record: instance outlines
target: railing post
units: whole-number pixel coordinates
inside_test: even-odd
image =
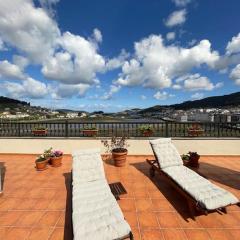
[[[218,128],[218,139],[220,136],[220,124],[219,123],[217,124]]]
[[[17,124],[18,128],[18,137],[22,136],[21,135],[20,124],[20,122]]]
[[[168,127],[168,121],[164,122],[166,123],[165,133],[165,137],[168,137],[169,136]]]
[[[65,137],[68,137],[68,120],[65,120]]]

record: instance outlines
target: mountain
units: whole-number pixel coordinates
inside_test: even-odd
[[[16,108],[26,106],[30,106],[30,103],[23,101],[21,101],[5,97],[1,96],[0,97],[0,109],[9,108]]]
[[[208,97],[203,99],[191,101],[187,101],[179,104],[167,105],[158,105],[148,108],[141,110],[140,113],[152,112],[165,110],[169,108],[171,108],[177,110],[186,110],[194,108],[218,108],[235,107],[240,106],[240,92],[236,92],[228,95],[218,96]]]

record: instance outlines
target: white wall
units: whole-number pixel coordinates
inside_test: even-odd
[[[96,139],[53,139],[49,138],[47,139],[0,139],[0,153],[41,153],[45,149],[52,147],[55,149],[60,149],[64,151],[64,153],[71,154],[73,150],[79,149],[92,148],[96,147],[100,147],[103,154],[105,152],[100,140]],[[173,142],[177,148],[180,154],[185,153],[189,151],[196,151],[203,155],[240,155],[240,139],[178,139],[174,139]],[[129,154],[136,155],[144,155],[153,154],[148,140],[142,140],[137,139],[135,140],[128,140],[130,145],[129,149]]]

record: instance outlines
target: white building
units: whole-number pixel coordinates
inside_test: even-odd
[[[78,112],[70,112],[68,113],[67,113],[66,117],[69,118],[74,118],[78,117]]]

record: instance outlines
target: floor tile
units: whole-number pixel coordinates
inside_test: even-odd
[[[141,228],[159,228],[159,225],[158,224],[156,215],[154,213],[144,212],[140,212],[136,215],[138,215],[138,218]]]
[[[184,230],[188,238],[188,239],[195,240],[206,240],[210,239],[210,237],[206,231],[204,230],[195,230],[197,229],[192,230],[188,229],[189,230]]]
[[[38,226],[43,227],[54,227],[57,223],[58,219],[59,220],[61,213],[61,211],[46,211],[42,216],[38,222]]]
[[[164,239],[162,235],[162,232],[159,230],[143,230],[141,234],[142,236],[142,240],[160,240]]]

